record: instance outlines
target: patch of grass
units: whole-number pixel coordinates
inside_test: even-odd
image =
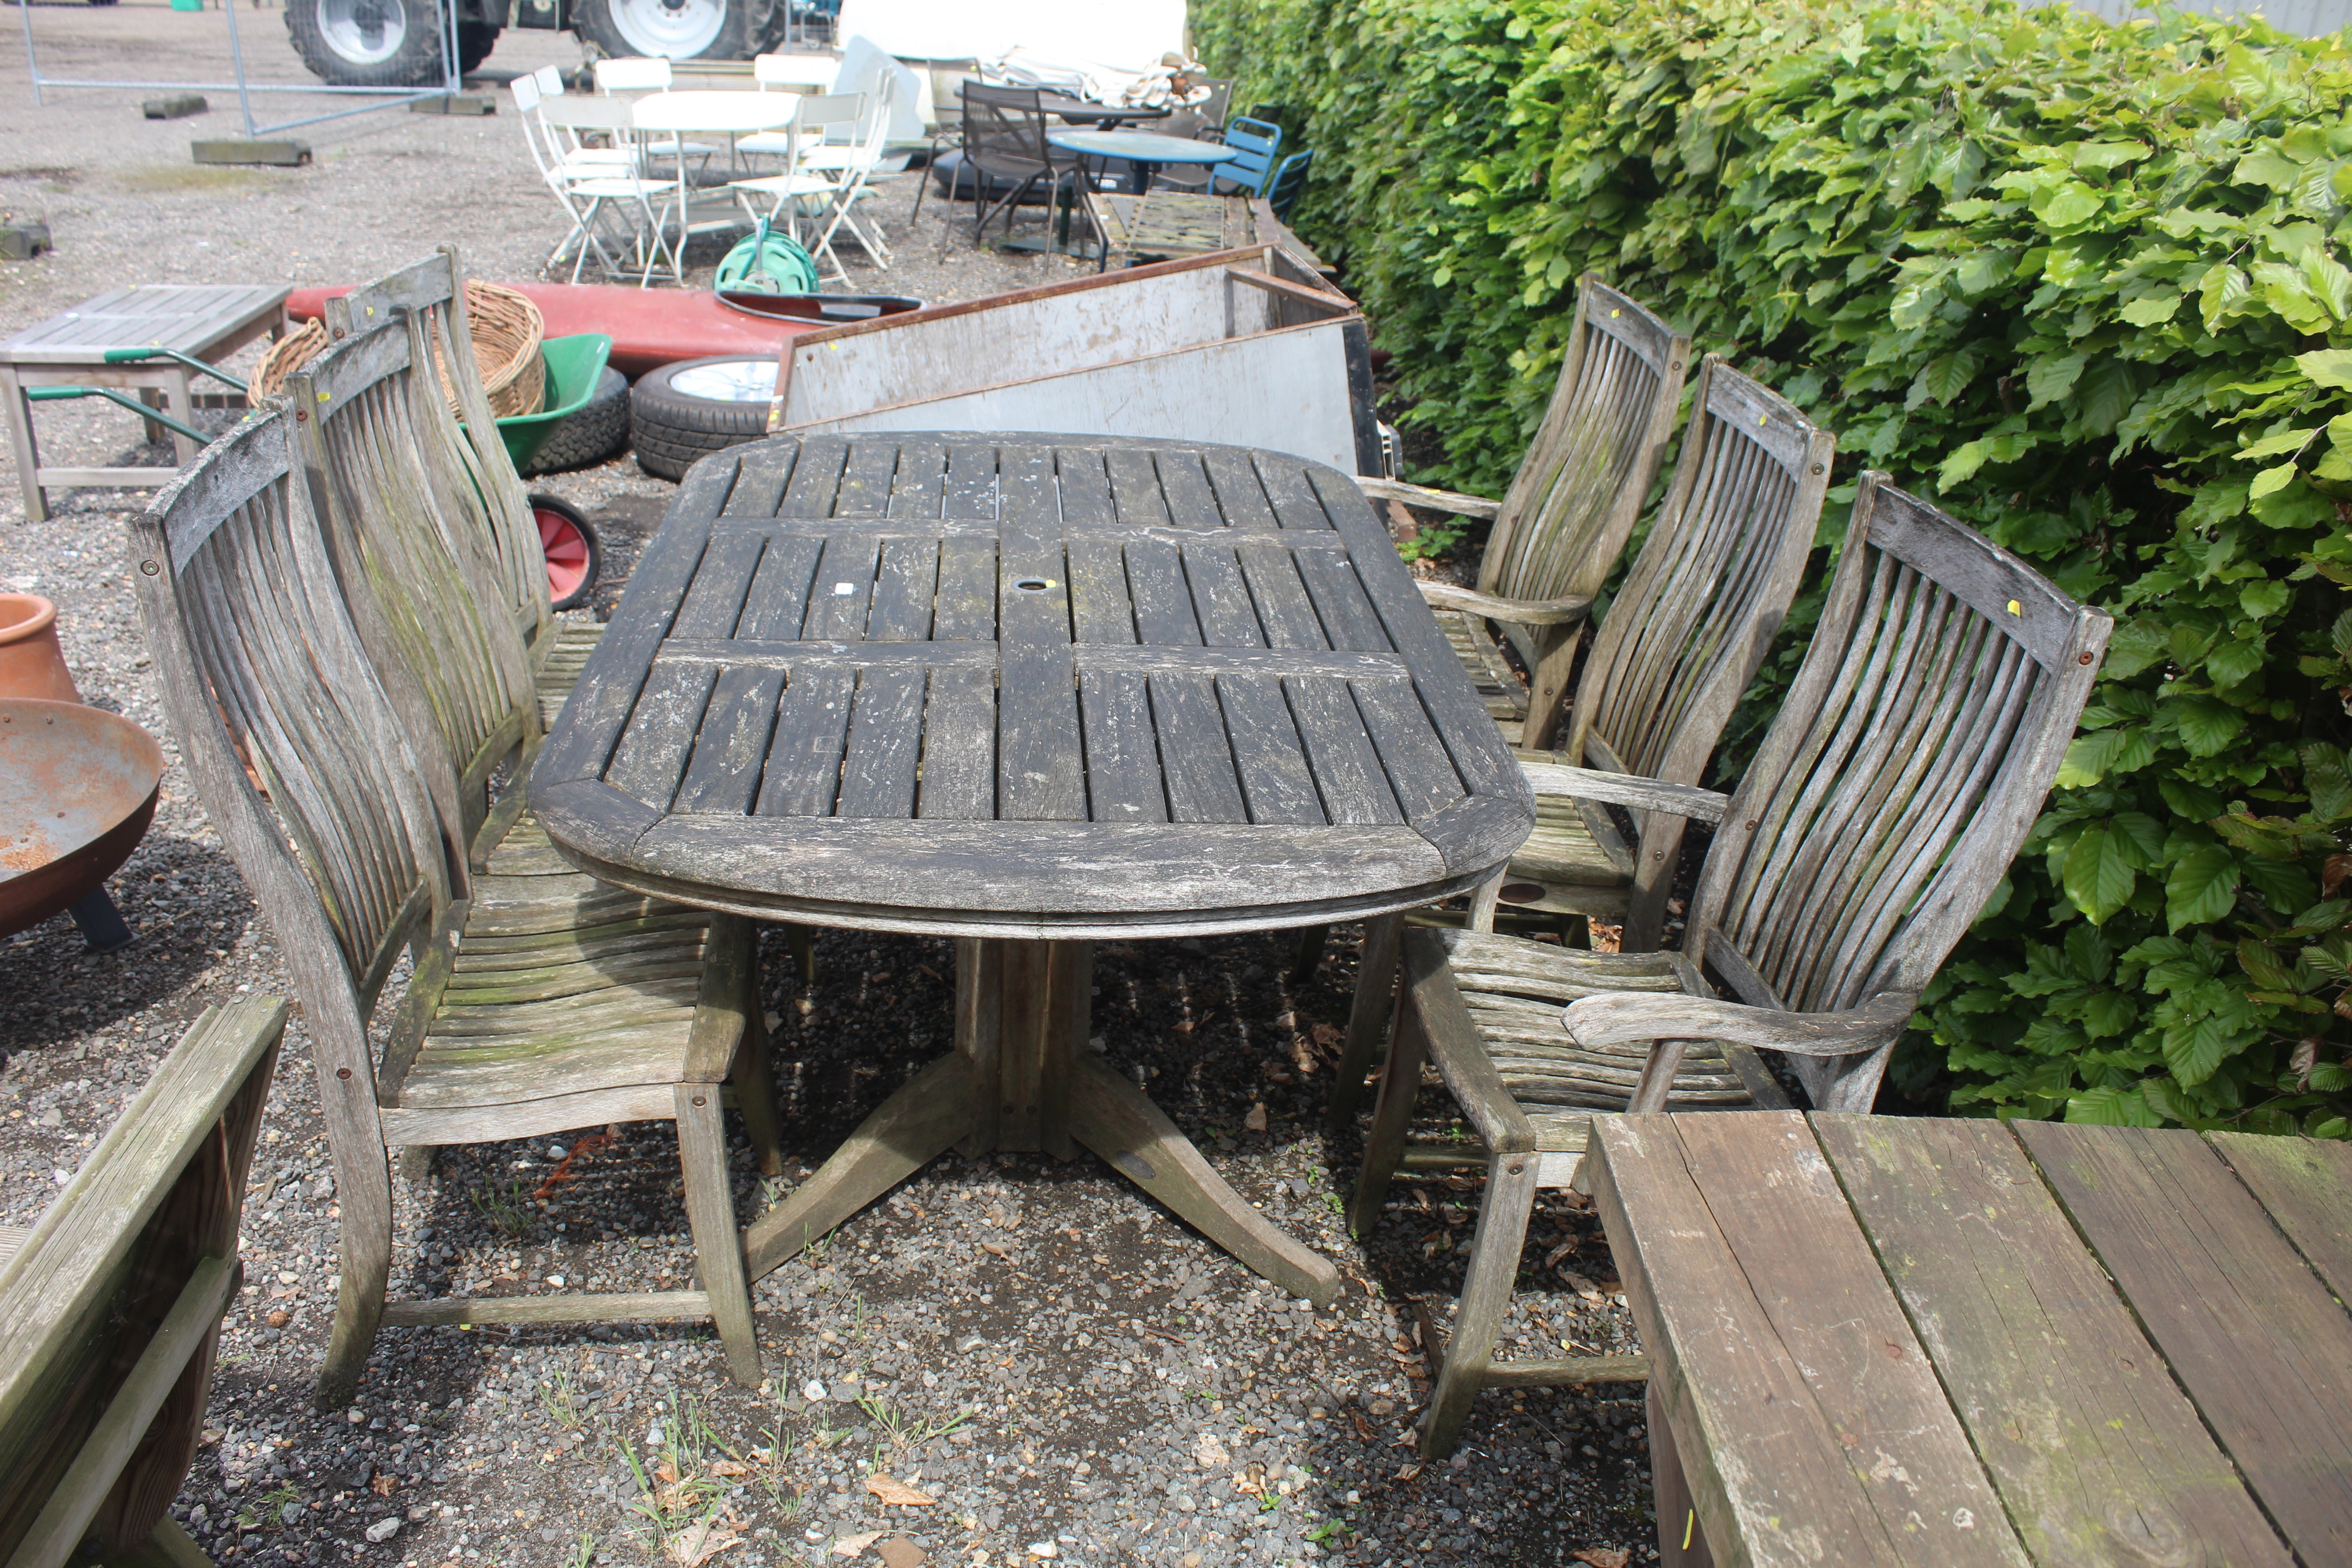
[[[947,1436],[970,1423],[977,1413],[965,1410],[940,1425],[927,1417],[918,1419],[879,1397],[863,1397],[856,1402],[894,1449],[913,1449],[934,1438]]]
[[[264,1527],[273,1531],[285,1528],[281,1510],[287,1504],[299,1500],[299,1490],[288,1483],[248,1499],[236,1513],[236,1521],[241,1531],[252,1531]]]
[[[584,1423],[577,1395],[572,1385],[567,1369],[558,1368],[551,1381],[540,1384],[537,1390],[541,1404],[551,1421],[565,1430],[578,1430]]]
[[[495,1182],[472,1189],[468,1195],[472,1204],[497,1230],[510,1238],[520,1238],[529,1230],[533,1217],[530,1199],[520,1178],[510,1178],[503,1191]]]
[[[592,1568],[596,1557],[596,1540],[592,1532],[583,1531],[566,1560],[565,1568]]]

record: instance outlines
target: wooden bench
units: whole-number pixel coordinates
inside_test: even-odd
[[[194,1453],[209,1390],[219,1321],[241,1282],[236,1251],[243,1191],[288,1010],[281,999],[257,996],[205,1012],[31,1230],[0,1228],[0,1562],[11,1568],[57,1568],[69,1560],[113,1564],[208,1568],[208,1561],[167,1513]]]
[[[1633,1115],[1597,1126],[1593,1194],[1653,1368],[1648,1402],[1661,1560],[1667,1568],[1709,1563],[2221,1564],[2240,1568],[2352,1561],[2352,1146],[2298,1139],[2053,1123],[1783,1113]]]

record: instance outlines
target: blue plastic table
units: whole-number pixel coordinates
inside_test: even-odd
[[[1160,167],[1171,164],[1218,164],[1239,156],[1238,150],[1224,145],[1152,132],[1128,131],[1071,131],[1050,133],[1048,140],[1054,146],[1090,158],[1127,161],[1134,171],[1129,188],[1138,193],[1148,190],[1152,177]]]

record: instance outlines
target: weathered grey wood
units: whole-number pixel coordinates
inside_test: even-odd
[[[2352,1149],[2333,1142],[2218,1131],[2207,1134],[2211,1144],[2260,1201],[2276,1225],[2340,1301],[2352,1302]]]
[[[1979,536],[1866,475],[1860,485],[1852,532],[1804,664],[1752,767],[1727,806],[1706,792],[1627,783],[1609,789],[1662,810],[1720,817],[1689,919],[1688,957],[1582,954],[1477,932],[1408,937],[1448,954],[1438,980],[1403,994],[1398,1026],[1438,1038],[1448,1087],[1475,1126],[1499,1126],[1498,1108],[1576,1107],[1601,1113],[1681,1105],[1727,1109],[1780,1104],[1782,1094],[1757,1051],[1780,1051],[1824,1109],[1865,1110],[1919,993],[2021,843],[2083,705],[2110,619],[2080,605],[2052,668],[2034,664],[2022,616],[1984,616],[1941,586],[1944,573],[2018,584],[2009,560]],[[1368,1148],[1354,1211],[1368,1224],[1404,1152],[1402,1142],[1410,1110],[1382,1107]],[[1385,942],[1369,942],[1342,1078],[1360,1082],[1370,1024],[1394,981]],[[1538,784],[1586,788],[1587,770],[1526,764]],[[1879,546],[1881,504],[1901,516],[1902,555]],[[1566,1159],[1538,1175],[1574,1182],[1578,1167]],[[1773,403],[1751,396],[1739,406],[1778,418]],[[1724,981],[1740,1000],[1718,1000],[1706,974]],[[1382,1081],[1409,1100],[1418,1079]],[[1443,1029],[1421,1016],[1434,1007],[1449,1020]],[[1765,470],[1749,453],[1748,480]]]
[[[2183,1131],[2086,1127],[2029,1121],[2009,1124],[2210,1430],[2301,1563],[2344,1561],[2352,1547],[2352,1320],[2271,1222],[2263,1207],[2197,1134]]]
[[[1083,1092],[1086,939],[1265,929],[1399,909],[1468,887],[1507,858],[1532,817],[1532,795],[1460,678],[1386,536],[1346,477],[1285,456],[1184,442],[982,433],[761,444],[697,468],[640,568],[629,599],[530,779],[541,823],[565,862],[638,891],[731,911],[970,937],[959,1034],[972,1037],[963,1126],[940,1126],[932,1078],[908,1088],[752,1240],[753,1268],[772,1267],[806,1241],[789,1231],[837,1223],[946,1143],[1072,1153],[1079,1142],[1160,1173],[1137,1177],[1270,1278],[1313,1296],[1337,1279],[1218,1184],[1139,1094]],[[499,967],[495,1005],[569,1005],[580,977],[551,972],[528,981]],[[718,471],[788,473],[772,525],[757,518],[770,487],[737,503]],[[480,1041],[504,1024],[467,1013],[458,986],[441,1003],[442,1033]],[[503,1045],[469,1045],[468,1070],[506,1071]],[[621,1058],[582,1046],[570,1055],[607,1077]],[[648,962],[641,984],[677,984],[679,965]],[[814,567],[770,570],[793,548],[819,552]],[[801,605],[797,625],[769,608],[772,597]]]
[[[1650,1377],[1645,1391],[1645,1430],[1651,1452],[1654,1501],[1662,1568],[1713,1568],[1714,1558],[1698,1526],[1695,1502],[1655,1378]]]
[[[1784,1114],[1623,1117],[1598,1124],[1594,1193],[1673,1431],[1705,1433],[1704,1446],[1677,1445],[1703,1532],[1726,1563],[2026,1563],[2027,1558],[1932,1370],[1799,1115]]]
[[[288,1008],[276,997],[252,997],[201,1015],[40,1219],[0,1260],[0,1562],[58,1568],[89,1537],[109,1552],[125,1552],[150,1535],[180,1488],[202,1427],[220,1310],[234,1288],[239,1207]]]
[[[388,1146],[505,1140],[634,1117],[675,1117],[681,1093],[715,1117],[718,1085],[757,1016],[757,984],[740,924],[704,915],[614,930],[616,903],[642,917],[643,904],[532,856],[530,874],[474,873],[468,900],[452,900],[444,845],[463,846],[457,824],[436,820],[424,779],[457,763],[424,736],[419,764],[358,629],[407,619],[428,648],[446,620],[474,614],[488,647],[520,651],[484,576],[448,569],[446,598],[379,595],[393,540],[413,547],[409,561],[461,561],[466,542],[381,510],[393,470],[408,462],[441,520],[462,514],[448,494],[479,480],[426,457],[440,395],[386,379],[415,362],[417,343],[406,328],[357,337],[321,361],[309,386],[346,420],[261,416],[229,439],[221,478],[191,477],[139,525],[142,555],[176,542],[174,569],[142,576],[142,609],[182,747],[212,816],[284,940],[312,1042],[342,1208],[342,1276],[320,1397],[337,1405],[353,1391],[383,1313],[392,1246]],[[537,731],[539,695],[516,658],[467,657],[453,643],[439,674],[483,715],[507,701],[484,746],[492,753]],[[398,950],[430,931],[379,1063],[366,1021]],[[715,1139],[688,1140],[689,1189],[724,1193],[726,1158]],[[326,426],[303,437],[323,482],[286,482],[286,427],[299,422]],[[498,962],[457,961],[468,931],[566,939],[491,951]],[[715,1310],[739,1372],[749,1344],[721,1303]],[[672,707],[698,706],[714,673],[704,668]],[[407,658],[385,657],[383,678],[396,687],[416,672]],[[677,787],[667,760],[646,757],[639,773]],[[250,756],[269,784],[267,801],[247,781],[242,757]],[[478,753],[465,773],[468,791],[487,777]],[[329,518],[312,515],[312,496],[328,499]],[[367,510],[335,517],[357,494]]]
[[[2152,1562],[2284,1563],[2290,1560],[2260,1510],[2010,1133],[1997,1121],[1815,1114],[1811,1130],[1899,1297],[2032,1555],[2039,1562],[2140,1566]]]
[[[386,1326],[427,1327],[499,1323],[690,1321],[712,1317],[712,1298],[705,1290],[602,1294],[583,1299],[529,1296],[478,1298],[447,1297],[388,1302],[383,1319]]]

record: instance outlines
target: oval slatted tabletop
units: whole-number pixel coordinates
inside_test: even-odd
[[[1097,436],[898,434],[758,442],[704,461],[688,475],[536,763],[530,800],[558,853],[599,878],[654,895],[755,916],[958,937],[957,1047],[884,1105],[819,1173],[750,1230],[751,1268],[763,1274],[948,1147],[1095,1151],[1233,1252],[1296,1294],[1328,1301],[1338,1274],[1239,1200],[1142,1093],[1085,1051],[1091,939],[1203,934],[1321,923],[1415,906],[1472,887],[1499,870],[1534,823],[1534,799],[1368,500],[1339,471],[1273,451]]]

